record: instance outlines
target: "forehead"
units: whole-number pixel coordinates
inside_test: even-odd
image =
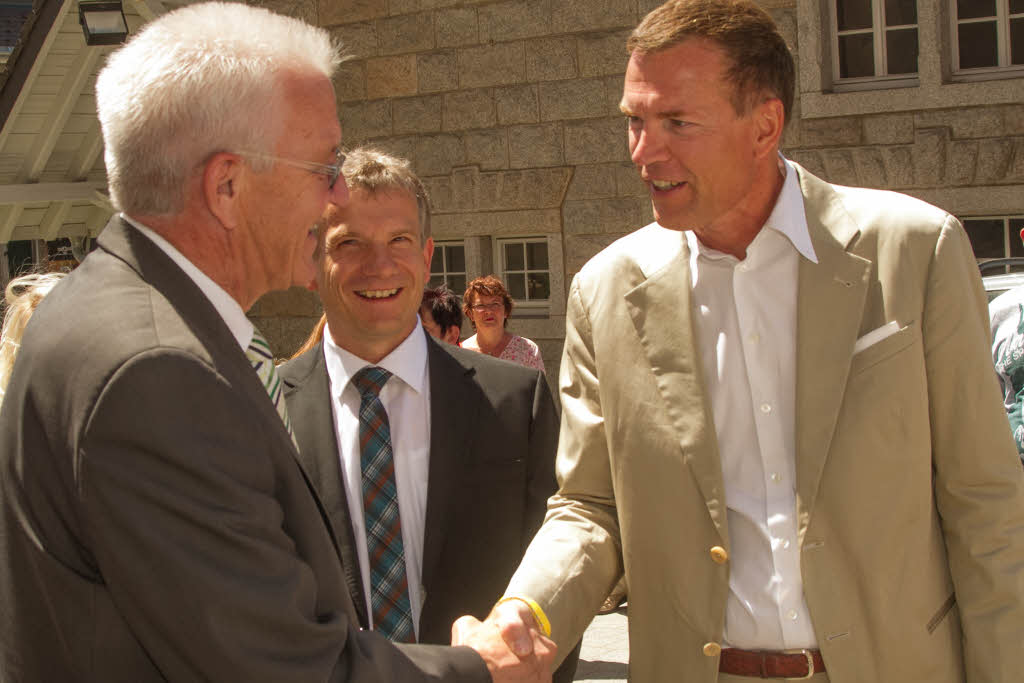
[[[365,189],[356,187],[351,190],[348,202],[328,228],[328,232],[362,233],[383,232],[387,233],[404,232],[419,232],[419,212],[416,200],[411,194],[400,189],[379,190],[372,193]]]
[[[282,127],[279,148],[307,142],[310,146],[331,148],[339,144],[341,137],[341,129],[337,114],[333,86],[329,80],[321,74],[304,74],[288,70],[280,75],[277,82],[278,88],[277,111],[281,111],[286,122]],[[294,148],[289,153],[296,154]]]
[[[677,112],[728,101],[731,86],[724,80],[728,61],[724,52],[715,42],[702,38],[692,38],[678,45],[652,52],[635,51],[631,54],[625,75],[623,97],[619,108],[630,114]]]

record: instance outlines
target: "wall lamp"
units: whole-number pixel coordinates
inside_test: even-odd
[[[111,45],[123,43],[128,35],[128,29],[121,2],[117,0],[84,0],[79,2],[79,18],[87,45]]]

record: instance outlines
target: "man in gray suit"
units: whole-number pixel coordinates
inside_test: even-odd
[[[331,76],[340,58],[324,31],[259,8],[214,3],[183,8],[152,23],[109,59],[95,87],[113,203],[120,211],[103,232],[98,249],[45,300],[28,326],[0,416],[0,679],[7,681],[428,681],[543,680],[550,656],[521,663],[498,644],[496,630],[471,629],[474,650],[395,644],[360,627],[331,528],[298,460],[267,346],[243,313],[260,295],[312,278],[313,225],[327,204],[347,200]]]
[[[321,223],[316,283],[328,321],[320,344],[279,368],[305,471],[324,503],[345,562],[347,586],[363,627],[384,630],[390,637],[428,643],[449,643],[453,620],[468,613],[483,619],[503,590],[544,515],[547,499],[555,490],[554,464],[558,417],[544,373],[438,342],[425,331],[418,316],[433,254],[428,201],[424,187],[406,161],[365,147],[349,153],[342,172],[352,193],[347,204],[329,207]],[[360,411],[365,407],[358,388],[360,374],[376,366],[391,373],[379,395],[389,423],[400,530],[387,549],[402,555],[410,628],[397,633],[376,618],[378,553],[373,550],[365,509],[369,497],[360,430]],[[554,676],[557,681],[571,681],[577,661],[574,653]]]

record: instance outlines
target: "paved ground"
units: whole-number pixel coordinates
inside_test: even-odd
[[[575,679],[576,682],[625,683],[627,676],[627,664],[629,653],[626,611],[624,607],[615,612],[596,617],[587,630],[584,636],[580,660]]]

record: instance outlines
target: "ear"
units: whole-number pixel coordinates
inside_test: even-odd
[[[783,105],[780,99],[771,97],[756,105],[752,114],[755,124],[755,152],[758,157],[762,157],[766,155],[776,155],[781,141],[785,123],[785,114]]]
[[[423,249],[424,249],[423,253],[425,264],[425,268],[429,279],[430,270],[434,249],[434,245],[432,237],[425,241]]]
[[[234,229],[240,220],[238,215],[240,192],[242,188],[243,163],[238,155],[226,152],[221,152],[212,156],[206,163],[203,170],[202,188],[207,207],[212,214],[217,217],[226,229]]]

